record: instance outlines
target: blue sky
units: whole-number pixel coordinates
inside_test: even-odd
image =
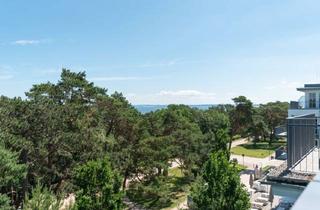
[[[89,1],[81,0],[29,1],[12,0],[1,2],[0,11],[0,94],[10,96],[24,96],[24,92],[31,88],[32,84],[49,81],[56,82],[62,67],[77,71],[86,71],[89,79],[99,86],[108,88],[109,92],[120,91],[134,104],[166,104],[171,103],[202,104],[229,103],[231,98],[243,94],[256,103],[278,100],[286,101],[295,100],[301,95],[294,88],[308,82],[320,82],[320,1],[271,0],[267,1],[255,0],[223,1],[205,0],[163,0],[155,1],[145,0]]]

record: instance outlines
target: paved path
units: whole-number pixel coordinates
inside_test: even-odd
[[[273,166],[277,167],[284,163],[286,161],[281,160],[271,159],[271,156],[275,156],[275,153],[271,153],[269,157],[263,158],[248,157],[246,156],[242,157],[241,155],[237,155],[231,154],[231,159],[237,159],[238,163],[244,165],[249,169],[247,170],[246,170],[240,174],[241,183],[245,185],[247,189],[250,189],[249,182],[250,177],[250,173],[252,173],[255,166],[257,165],[262,168],[266,166]],[[241,139],[234,141],[231,146],[232,148],[234,147],[248,142],[248,140],[246,139]]]
[[[237,159],[239,164],[245,165],[246,166],[250,169],[253,169],[255,165],[258,165],[259,167],[272,166],[276,166],[276,167],[281,165],[281,164],[285,162],[283,160],[279,160],[273,159],[271,161],[271,156],[274,156],[274,153],[269,156],[265,158],[260,158],[248,157],[246,156],[242,157],[241,155],[237,155],[231,154],[231,159]]]
[[[242,138],[240,139],[234,140],[231,145],[231,148],[235,147],[239,145],[244,144],[248,142],[248,138]]]
[[[142,207],[142,206],[131,201],[130,200],[128,197],[126,197],[123,199],[123,203],[128,207],[124,208],[127,210],[146,210],[146,209]]]
[[[259,167],[272,166],[278,166],[285,162],[282,160],[277,160],[275,159],[271,160],[271,156],[275,157],[275,153],[273,153],[269,156],[265,158],[259,158],[244,156],[244,159],[241,155],[237,155],[231,154],[231,159],[235,159],[234,158],[238,160],[238,163],[246,166],[250,169],[253,169],[257,164]],[[235,147],[248,142],[248,140],[247,138],[243,138],[232,142],[231,148]]]

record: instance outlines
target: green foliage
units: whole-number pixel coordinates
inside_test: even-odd
[[[249,198],[243,186],[240,182],[240,180],[237,169],[234,165],[229,163],[227,154],[223,151],[212,153],[210,158],[204,166],[202,174],[198,178],[194,184],[191,190],[191,195],[193,203],[193,209],[214,210],[244,210],[249,209],[250,205]]]
[[[62,204],[61,200],[52,192],[47,188],[38,183],[31,193],[31,198],[27,195],[24,202],[24,209],[27,210],[58,210],[61,208]]]
[[[276,101],[278,102],[271,102],[261,106],[261,113],[265,121],[268,126],[270,133],[270,139],[269,143],[271,144],[272,140],[276,139],[275,138],[275,129],[277,126],[284,125],[287,117],[287,113],[289,105],[287,102],[282,102]]]
[[[261,115],[254,115],[253,118],[252,124],[250,128],[249,129],[250,132],[253,137],[255,142],[262,138],[266,138],[265,137],[268,133],[268,127],[263,118]]]
[[[235,107],[234,109],[230,111],[230,116],[232,132],[232,135],[239,134],[243,136],[247,135],[248,131],[249,128],[252,122],[252,118],[254,110],[253,109],[253,105],[251,101],[244,96],[238,96],[240,97],[233,98],[234,104],[235,102]]]
[[[76,194],[76,209],[82,210],[93,209],[108,209],[113,210],[122,209],[122,193],[120,192],[121,182],[119,177],[117,173],[113,172],[109,162],[108,157],[100,160],[94,161],[90,161],[76,168],[74,174],[74,184],[80,189]]]
[[[236,168],[239,173],[247,169],[247,167],[243,165],[239,164],[235,164],[235,166]]]
[[[21,185],[24,178],[25,178],[27,169],[26,165],[22,164],[20,164],[18,158],[18,154],[9,150],[5,149],[2,145],[1,138],[0,140],[0,195],[1,193],[9,195],[10,194],[12,204],[18,204],[19,202],[19,197],[20,195],[17,189]],[[0,206],[3,205],[3,209],[7,208],[6,205],[6,197],[4,194],[1,198],[1,202]]]
[[[15,209],[10,205],[10,200],[8,196],[1,194],[0,195],[0,209],[3,210],[11,210]]]
[[[179,161],[181,167],[185,173],[190,175],[191,172],[197,173],[207,158],[210,152],[219,149],[225,149],[227,143],[229,139],[228,132],[230,125],[228,115],[221,111],[216,109],[211,109],[204,111],[196,110],[184,105],[171,105],[166,109],[157,111],[153,113],[147,114],[148,124],[148,129],[149,133],[162,139],[167,145],[163,144],[159,148],[166,153],[161,160],[163,164],[164,168],[170,159],[174,159]],[[150,155],[151,159],[159,159],[159,153],[161,152],[153,148],[155,156]]]
[[[140,182],[135,182],[131,184],[127,192],[127,194],[131,200],[139,204],[148,209],[156,209],[169,208],[177,205],[182,198],[186,198],[186,196],[189,191],[190,180],[183,174],[179,168],[174,168],[169,170],[168,176],[161,176],[155,177],[151,180]]]
[[[33,190],[29,203],[58,199],[55,195],[77,191],[77,205],[80,209],[101,208],[109,207],[115,209],[121,208],[121,197],[120,186],[122,181],[122,190],[126,190],[130,180],[141,180],[137,184],[161,203],[168,203],[168,194],[176,196],[171,189],[186,181],[192,181],[197,177],[210,153],[220,150],[226,151],[227,142],[237,135],[246,136],[250,134],[257,139],[266,136],[266,126],[269,133],[273,135],[275,127],[283,122],[286,104],[278,102],[260,106],[253,110],[252,102],[243,96],[234,98],[234,105],[229,104],[212,107],[208,110],[198,110],[185,105],[169,105],[167,108],[143,115],[137,111],[121,93],[107,94],[107,90],[96,86],[91,82],[87,80],[85,72],[73,72],[63,68],[59,81],[55,83],[49,82],[35,85],[26,93],[27,99],[0,97],[0,171],[0,192],[4,195],[10,195],[11,203],[16,207],[21,205],[25,194]],[[173,176],[170,167],[171,161],[179,164],[179,172],[184,178]],[[110,162],[98,159],[106,155],[110,157]],[[38,187],[36,182],[39,178],[45,187]],[[158,194],[157,188],[161,189]],[[117,171],[120,175],[112,171]]]
[[[18,154],[8,150],[1,146],[1,141],[0,144],[0,172],[1,170],[0,177],[0,187],[3,188],[17,186],[25,176],[27,167],[23,164],[19,164],[18,158]]]

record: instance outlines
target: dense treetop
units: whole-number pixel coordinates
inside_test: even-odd
[[[121,197],[132,180],[139,180],[144,183],[165,178],[168,174],[171,162],[177,162],[179,167],[190,180],[194,180],[199,176],[206,176],[202,169],[204,164],[207,160],[214,161],[213,156],[217,151],[223,151],[226,156],[219,165],[229,170],[227,145],[235,135],[248,136],[254,136],[257,141],[269,135],[274,140],[275,127],[284,122],[287,103],[279,102],[253,107],[252,102],[243,96],[234,99],[235,105],[222,105],[205,110],[194,109],[184,105],[170,105],[164,109],[142,115],[126,99],[122,94],[117,92],[110,94],[106,89],[98,87],[87,80],[84,72],[76,73],[63,68],[60,80],[55,84],[50,82],[35,85],[26,93],[27,99],[0,97],[0,169],[4,172],[0,176],[0,205],[2,209],[22,206],[26,196],[30,201],[24,202],[31,205],[36,197],[43,192],[49,200],[57,200],[64,195],[75,193],[78,207],[85,205],[92,206],[85,208],[116,209],[122,208]],[[230,174],[226,174],[230,180],[238,185],[238,181],[233,179],[234,174],[231,169]],[[236,198],[242,199],[240,189]],[[105,195],[108,202],[103,201]],[[210,162],[204,167],[209,167]]]

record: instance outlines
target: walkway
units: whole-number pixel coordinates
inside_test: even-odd
[[[243,158],[241,155],[237,155],[231,154],[231,159],[237,159],[237,160],[239,164],[247,166],[249,169],[253,169],[257,164],[259,167],[272,166],[279,166],[286,161],[282,160],[278,160],[274,159],[271,160],[271,156],[274,156],[274,153],[269,156],[265,158],[257,158],[245,156]]]
[[[240,139],[234,140],[231,145],[231,148],[235,147],[239,145],[244,144],[248,142],[248,138],[242,138]]]

